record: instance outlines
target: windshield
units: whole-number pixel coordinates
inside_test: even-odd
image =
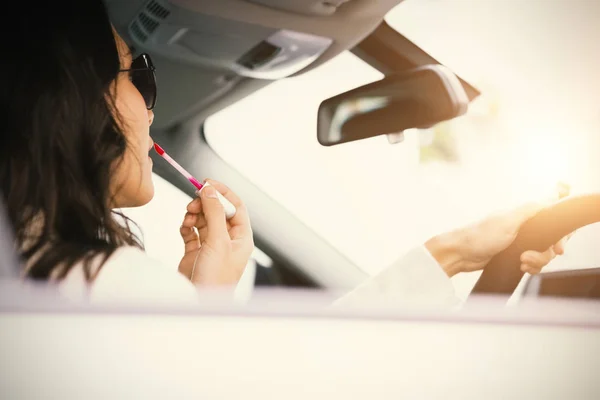
[[[386,21],[394,28],[483,92],[483,98],[475,103],[486,103],[494,118],[488,118],[488,125],[479,129],[478,135],[486,135],[496,131],[503,147],[494,150],[498,157],[512,158],[511,176],[527,187],[520,189],[536,195],[543,186],[547,187],[560,179],[567,181],[578,191],[597,191],[600,181],[598,156],[600,152],[600,57],[595,38],[600,37],[600,27],[597,23],[600,12],[600,3],[585,0],[541,2],[471,1],[456,0],[406,0],[387,14]],[[472,104],[470,118],[464,118],[465,126],[470,125],[476,108],[482,104]],[[480,148],[463,152],[467,154],[484,153]],[[457,130],[464,137],[463,126]]]
[[[388,23],[483,92],[471,105],[467,115],[425,131],[408,131],[404,143],[390,145],[384,136],[325,149],[316,141],[316,110],[323,99],[381,78],[381,74],[351,53],[344,53],[320,67],[301,76],[278,81],[209,118],[204,126],[207,140],[217,153],[369,274],[377,273],[413,246],[442,231],[456,227],[495,211],[533,200],[554,196],[559,182],[570,184],[573,192],[600,191],[600,167],[597,162],[600,151],[600,87],[597,76],[600,64],[592,39],[600,36],[592,18],[577,10],[571,12],[566,1],[552,2],[561,6],[551,10],[542,2],[527,2],[443,0],[407,0],[391,11],[386,19]],[[559,262],[581,267],[597,254],[589,241],[584,241]],[[467,294],[477,275],[461,274],[453,279],[460,295]]]

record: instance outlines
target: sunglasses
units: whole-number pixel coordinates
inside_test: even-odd
[[[155,72],[155,68],[149,55],[144,53],[134,59],[131,64],[131,68],[119,70],[122,72],[128,72],[130,80],[143,97],[147,110],[152,110],[154,107],[156,102],[157,92]]]

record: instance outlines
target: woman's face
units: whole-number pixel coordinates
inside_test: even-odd
[[[120,72],[111,89],[122,130],[127,140],[127,147],[122,160],[116,165],[111,182],[111,192],[113,199],[112,207],[132,207],[144,205],[150,201],[155,193],[152,179],[152,161],[148,154],[153,146],[153,141],[149,135],[149,128],[153,121],[154,115],[151,110],[147,110],[143,97],[130,80],[128,72]],[[122,69],[130,69],[132,57],[128,47],[119,35],[115,32],[118,50]]]

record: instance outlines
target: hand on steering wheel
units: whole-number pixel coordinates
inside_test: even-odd
[[[447,233],[435,237],[426,243],[426,247],[450,277],[459,272],[470,272],[482,269],[490,262],[493,257],[511,245],[517,236],[520,226],[548,206],[542,203],[530,203],[513,210],[491,216],[475,224]],[[561,239],[555,244],[541,251],[531,250],[524,251],[520,256],[521,263],[520,268],[522,272],[537,273],[558,255],[563,254],[567,237]]]
[[[520,267],[522,254],[528,250],[542,251],[560,239],[585,226],[600,222],[600,194],[588,194],[565,199],[543,209],[521,225],[517,236],[510,246],[498,253],[487,263],[481,276],[473,289],[472,293],[484,293],[509,294],[513,292],[518,285],[523,275]]]

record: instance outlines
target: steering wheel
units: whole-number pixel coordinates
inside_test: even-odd
[[[568,197],[543,210],[522,225],[516,238],[510,246],[498,254],[484,267],[483,272],[473,289],[471,294],[511,294],[517,287],[524,274],[520,269],[521,262],[520,257],[523,252],[529,250],[544,251],[567,235],[583,227],[600,221],[600,194]]]

